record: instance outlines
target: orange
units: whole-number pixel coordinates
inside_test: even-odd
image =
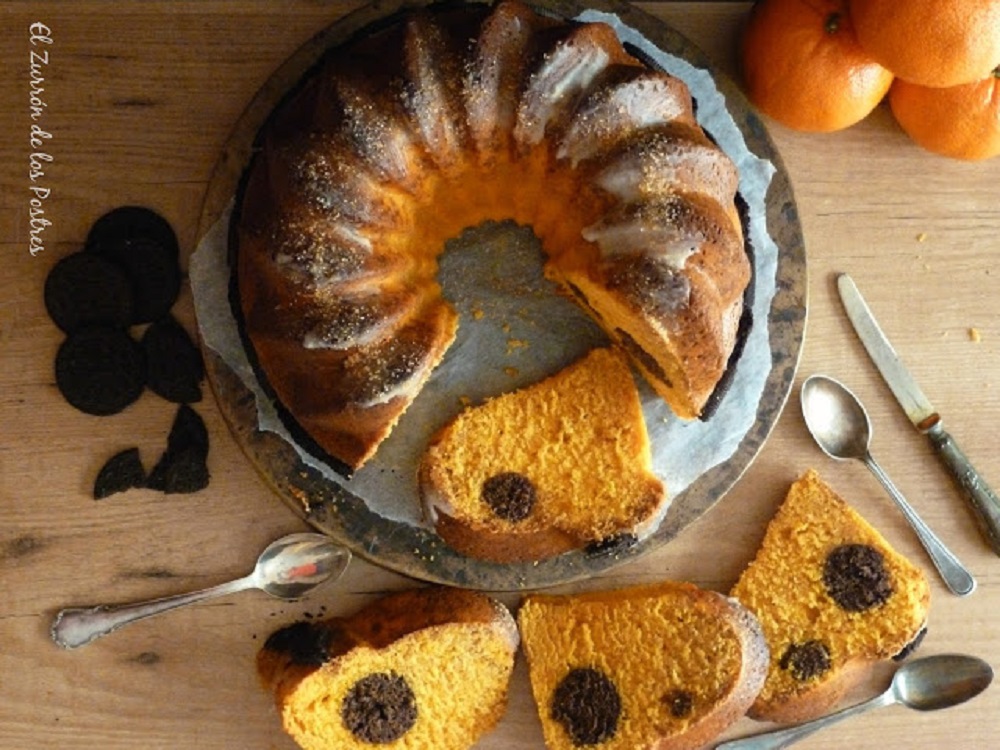
[[[933,88],[921,86],[897,79],[890,91],[889,99],[892,111],[902,128],[916,143],[933,152],[960,159],[980,160],[1000,155],[1000,65],[990,76],[980,81],[947,88]]]
[[[850,11],[859,42],[868,53],[900,78],[925,86],[946,87],[985,79],[1000,62],[1000,0],[850,0]]]
[[[741,60],[743,76],[748,97],[763,112],[786,126],[799,130],[821,132],[843,129],[863,119],[878,105],[891,84],[892,74],[863,51],[857,42],[846,8],[846,0],[762,0],[753,6],[742,36]]]

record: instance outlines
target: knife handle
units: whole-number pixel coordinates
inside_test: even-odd
[[[932,444],[938,452],[946,466],[965,493],[973,508],[981,529],[988,543],[996,554],[1000,556],[1000,499],[976,470],[950,434],[937,422],[926,433]]]

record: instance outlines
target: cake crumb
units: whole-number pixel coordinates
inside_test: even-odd
[[[511,354],[515,350],[523,348],[527,348],[529,344],[526,340],[520,339],[509,339],[507,342],[507,354]]]
[[[981,333],[979,329],[975,327],[970,327],[968,330],[968,335],[970,340],[975,343],[980,343],[982,338]]]
[[[926,232],[921,232],[916,235],[916,241],[921,243],[925,242],[928,236]]]
[[[477,320],[481,320],[485,315],[484,311],[480,308],[477,307],[472,310],[472,315],[473,319]]]
[[[508,366],[504,368],[504,373],[508,376],[512,378],[519,376],[519,369],[517,368]]]

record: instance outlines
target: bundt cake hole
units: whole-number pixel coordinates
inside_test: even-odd
[[[553,693],[551,709],[551,718],[563,726],[575,746],[597,745],[609,740],[616,735],[622,710],[621,698],[613,681],[599,669],[589,667],[573,668],[560,682]]]
[[[886,568],[883,554],[871,546],[862,544],[846,544],[837,547],[827,556],[823,571],[823,583],[828,594],[843,610],[850,612],[863,612],[885,603],[893,594],[892,581]]]

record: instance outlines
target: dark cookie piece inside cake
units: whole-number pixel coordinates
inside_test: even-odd
[[[364,742],[375,744],[387,744],[395,741],[407,733],[417,720],[417,708],[415,695],[404,677],[394,672],[369,674],[353,685],[342,703],[341,718],[353,735]]]
[[[661,699],[669,708],[672,716],[676,718],[683,718],[691,713],[694,707],[694,696],[688,691],[678,689],[667,692]]]
[[[293,664],[304,666],[320,666],[329,659],[332,634],[330,630],[312,623],[304,622],[297,622],[275,632],[269,636],[263,648],[273,651],[288,653]]]
[[[551,718],[562,725],[576,746],[595,745],[604,742],[615,736],[622,709],[621,698],[615,685],[607,675],[594,668],[575,668],[564,677],[557,687],[552,697]]]
[[[531,513],[537,498],[535,487],[528,478],[517,472],[506,472],[491,477],[484,482],[481,493],[482,499],[498,517],[513,522],[524,520]]]
[[[892,582],[886,569],[882,554],[872,546],[861,544],[847,544],[836,547],[827,557],[823,572],[823,582],[830,597],[843,609],[850,612],[862,612],[882,604],[889,599],[893,592]]]
[[[830,652],[826,645],[817,640],[812,640],[802,644],[790,644],[780,659],[779,666],[783,669],[789,671],[796,680],[803,682],[823,674],[831,668],[832,664]]]

